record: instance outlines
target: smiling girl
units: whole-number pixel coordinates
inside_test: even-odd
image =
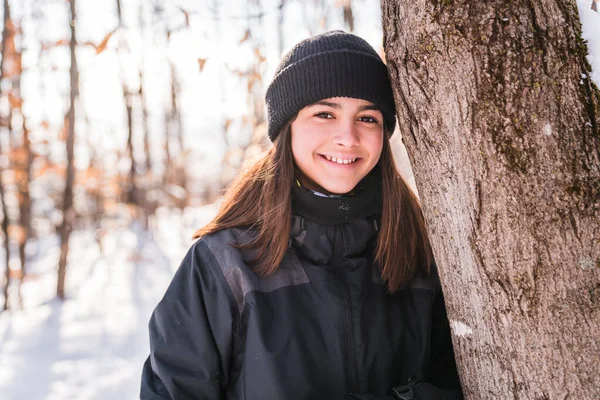
[[[385,63],[365,40],[341,31],[334,31],[299,42],[281,61],[266,94],[272,149],[237,178],[228,190],[216,218],[194,234],[199,239],[188,252],[149,324],[151,353],[143,368],[141,399],[246,399],[250,400],[359,399],[462,399],[444,304],[419,203],[395,168],[389,141],[395,125],[394,101]]]

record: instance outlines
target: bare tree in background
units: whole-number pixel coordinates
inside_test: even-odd
[[[172,60],[169,60],[170,80],[170,103],[168,116],[169,122],[169,137],[173,140],[173,134],[171,129],[175,129],[176,134],[177,152],[176,156],[171,151],[171,159],[174,165],[170,165],[170,174],[169,181],[172,189],[169,191],[175,199],[175,202],[179,208],[184,208],[188,201],[187,187],[186,154],[184,144],[184,129],[179,97],[181,89],[181,84],[175,64]],[[168,38],[170,39],[171,32],[169,30]]]
[[[144,64],[145,66],[144,49],[142,52],[142,58],[139,71],[139,95],[142,111],[142,125],[145,161],[145,169],[146,173],[152,175],[152,170],[153,166],[151,152],[148,117],[149,119],[148,104],[145,87],[145,81]],[[145,28],[145,24],[140,3],[140,24],[142,28],[142,37],[144,37]]]
[[[575,1],[559,0],[472,1],[468,0],[383,0],[385,48],[398,111],[400,129],[410,156],[444,290],[463,389],[468,399],[600,399],[600,122],[600,92],[590,79],[590,68]]]
[[[0,165],[0,201],[2,212],[2,229],[4,249],[5,255],[4,259],[5,263],[4,285],[3,289],[4,301],[2,311],[7,310],[8,308],[9,294],[8,290],[10,281],[10,271],[9,267],[10,253],[10,248],[9,241],[10,239],[8,231],[9,222],[5,200],[4,187],[3,179],[1,179],[4,169]],[[8,0],[4,0],[6,4]],[[0,154],[2,150],[0,146]]]
[[[133,96],[128,87],[126,73],[125,69],[127,64],[124,60],[125,54],[127,50],[125,25],[123,23],[122,9],[121,0],[116,0],[116,4],[118,20],[118,52],[120,65],[121,81],[123,97],[126,110],[127,134],[127,151],[130,161],[130,165],[128,177],[126,181],[126,202],[133,205],[138,205],[136,185],[136,161],[134,156],[133,139]]]
[[[10,281],[10,271],[9,266],[10,252],[9,220],[5,199],[3,175],[4,169],[0,164],[0,200],[2,211],[2,228],[5,256],[5,274],[3,291],[4,297],[3,311],[8,309],[9,295],[8,289]],[[2,83],[5,77],[5,64],[7,52],[8,42],[15,34],[10,17],[10,8],[8,0],[3,0],[3,11],[4,17],[3,21],[2,44],[2,53],[0,63],[0,98],[2,94]],[[0,146],[0,154],[2,154],[1,148]]]
[[[329,29],[329,15],[332,8],[329,0],[312,0],[310,1],[302,2],[302,10],[305,27],[309,30],[309,36],[312,36],[318,33]],[[343,2],[347,0],[339,0]]]
[[[139,89],[138,94],[141,111],[141,128],[143,136],[144,164],[144,175],[140,177],[141,183],[138,187],[138,200],[143,211],[142,219],[146,228],[150,230],[150,216],[154,214],[157,207],[157,200],[154,195],[156,183],[153,171],[149,125],[149,120],[148,102],[146,90],[145,72],[144,68],[145,64],[145,45],[143,44],[138,76],[139,76]],[[142,39],[145,40],[147,28],[146,23],[144,3],[140,2],[138,10],[138,18]]]
[[[171,102],[169,102],[169,107],[165,107],[164,116],[164,140],[165,162],[165,170],[163,179],[163,183],[167,184],[171,169],[172,162],[171,147],[170,143],[172,134],[171,131],[173,116],[171,109]],[[170,37],[170,31],[167,30],[166,36],[167,38],[167,47]],[[171,91],[173,90],[173,81],[171,77],[169,88],[170,87]],[[169,66],[171,73],[172,71],[170,61]],[[169,99],[173,99],[171,93]]]
[[[152,168],[153,164],[152,161],[149,131],[148,126],[149,126],[148,121],[149,114],[148,111],[148,103],[144,86],[145,86],[143,68],[140,68],[139,75],[140,84],[139,89],[139,94],[142,110],[142,125],[143,137],[145,160],[145,170],[147,174],[152,174]]]
[[[349,31],[352,32],[354,31],[354,16],[352,6],[352,1],[350,0],[341,0],[342,6],[343,15],[343,19],[345,23],[348,27]]]
[[[284,24],[285,6],[286,0],[280,0],[278,7],[277,31],[278,49],[279,58],[281,58],[283,54],[284,48],[284,32],[283,28]]]
[[[169,90],[168,102],[166,102],[164,114],[165,124],[164,148],[166,157],[165,172],[163,180],[166,191],[178,207],[183,208],[187,202],[187,192],[186,188],[187,182],[185,167],[185,157],[183,135],[183,124],[179,101],[180,83],[176,67],[173,61],[167,57],[167,62],[169,70]],[[169,46],[172,30],[167,26],[166,35],[166,45]]]
[[[20,51],[15,48],[13,42],[11,57],[14,63],[18,68],[11,80],[11,89],[9,93],[9,104],[11,116],[17,115],[21,117],[21,138],[18,156],[14,161],[15,182],[17,186],[19,209],[19,226],[17,230],[17,237],[21,270],[20,277],[19,292],[19,303],[22,304],[21,287],[26,275],[26,256],[25,249],[31,235],[31,211],[32,203],[30,193],[30,183],[32,179],[32,170],[33,154],[31,149],[30,132],[27,125],[27,119],[23,111],[23,100],[21,87],[21,83],[23,70],[21,65],[22,49]],[[21,43],[26,42],[22,38]]]
[[[243,150],[243,157],[238,168],[245,162],[250,161],[266,150],[270,143],[268,137],[265,116],[263,77],[266,65],[266,58],[261,51],[264,47],[261,36],[256,33],[263,29],[264,24],[262,16],[264,13],[261,0],[254,0],[253,2],[256,8],[255,14],[260,16],[254,19],[248,18],[248,32],[252,32],[248,37],[251,42],[254,56],[247,74],[247,98],[249,109],[248,115],[251,134],[250,141]],[[279,37],[280,42],[278,46],[282,47],[283,37]],[[282,18],[279,23],[283,22]],[[283,16],[283,10],[281,12]]]
[[[69,239],[73,226],[74,218],[73,201],[74,165],[75,116],[75,107],[79,92],[79,76],[76,58],[76,47],[77,43],[76,34],[76,0],[69,0],[70,10],[70,16],[69,20],[71,33],[69,45],[70,51],[70,103],[65,122],[67,134],[66,143],[67,166],[66,171],[66,180],[62,208],[62,221],[58,231],[60,239],[60,252],[58,268],[57,295],[60,299],[65,299],[65,284],[67,269],[67,263],[69,247]]]

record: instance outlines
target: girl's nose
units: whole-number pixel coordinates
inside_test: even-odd
[[[354,119],[346,121],[341,121],[338,127],[337,131],[334,136],[334,142],[339,145],[350,148],[358,146],[360,142],[359,137],[359,133]]]

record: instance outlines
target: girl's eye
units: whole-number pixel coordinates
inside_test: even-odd
[[[378,121],[374,118],[370,116],[363,116],[359,118],[361,121],[369,123],[377,123]]]
[[[323,119],[330,119],[334,117],[329,113],[327,112],[321,112],[316,114],[315,115],[315,116]]]

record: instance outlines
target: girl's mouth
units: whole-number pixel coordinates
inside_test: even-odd
[[[331,162],[338,164],[351,164],[355,162],[361,158],[356,157],[352,158],[338,158],[326,155],[322,155],[322,157]]]

